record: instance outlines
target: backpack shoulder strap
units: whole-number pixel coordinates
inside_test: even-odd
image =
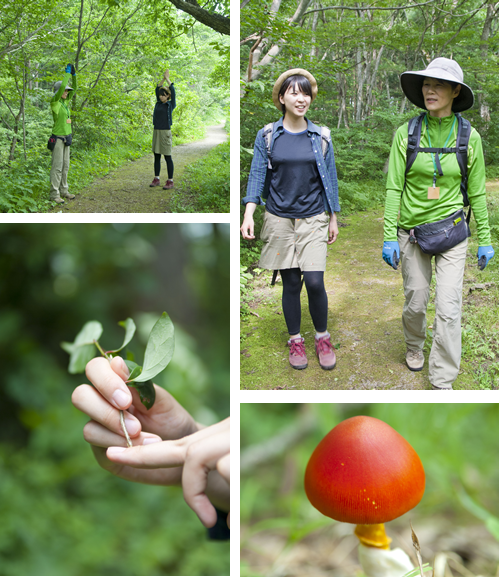
[[[456,142],[456,152],[457,160],[461,173],[461,192],[463,196],[463,202],[465,207],[470,205],[467,193],[467,187],[468,175],[467,171],[468,147],[471,130],[470,122],[462,117],[459,113],[455,113],[458,118],[458,132]]]
[[[408,141],[406,159],[406,165],[405,176],[412,166],[417,156],[421,135],[422,120],[426,112],[424,112],[419,115],[409,120],[408,127]]]
[[[325,126],[321,126],[321,137],[322,147],[323,157],[325,158],[327,153],[328,147],[331,142],[331,132],[329,128]]]
[[[274,123],[269,123],[264,126],[263,133],[263,137],[265,141],[267,153],[268,163],[268,168],[272,170],[271,159],[270,161],[271,151],[271,143],[272,137],[274,130]]]

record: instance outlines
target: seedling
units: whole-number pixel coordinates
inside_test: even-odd
[[[137,365],[130,356],[124,360],[130,372],[129,379],[125,382],[137,390],[141,401],[147,409],[151,408],[155,401],[155,390],[151,379],[164,370],[172,358],[174,350],[174,328],[168,313],[164,312],[152,329],[147,342],[143,366]],[[110,361],[113,357],[127,346],[135,334],[136,326],[132,318],[117,323],[125,329],[125,335],[123,343],[119,349],[105,351],[101,346],[98,339],[102,336],[103,328],[99,321],[90,321],[86,323],[76,337],[73,343],[62,342],[61,346],[70,356],[68,371],[72,374],[84,373],[86,365],[95,355],[94,345],[103,356]],[[120,410],[120,422],[126,437],[128,446],[132,446],[124,421],[123,411]]]

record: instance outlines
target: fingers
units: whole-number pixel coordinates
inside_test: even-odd
[[[109,404],[97,390],[89,385],[79,385],[72,394],[72,401],[76,408],[88,415],[91,419],[101,424],[112,432],[124,437],[124,433],[120,423],[119,411]],[[124,411],[125,424],[129,433],[130,437],[135,437],[141,432],[141,422],[127,411]],[[103,360],[109,364],[104,358]]]
[[[91,360],[86,366],[86,375],[102,396],[114,406],[118,409],[125,409],[129,407],[132,402],[132,397],[129,390],[124,381],[128,376],[126,365],[121,357],[116,357],[110,362],[106,359],[102,357],[98,357]]]
[[[230,452],[220,459],[217,463],[216,467],[219,473],[222,477],[226,481],[230,484]]]
[[[230,452],[230,419],[226,419],[218,424],[205,428],[190,436],[174,441],[166,441],[127,448],[121,446],[109,447],[106,454],[109,460],[115,463],[142,469],[156,469],[162,467],[179,467],[183,465],[182,482],[185,500],[196,513],[205,527],[212,527],[216,522],[216,511],[205,493],[208,481],[208,473],[216,468],[219,460]]]
[[[207,483],[208,471],[215,469],[220,458],[228,453],[230,449],[230,445],[229,436],[225,432],[221,432],[206,439],[194,442],[189,446],[183,470],[182,479],[182,483],[185,500],[198,516],[202,523],[207,527],[211,527],[216,523],[217,517],[215,509],[209,500],[205,493]]]
[[[240,229],[241,232],[244,239],[249,239],[247,240],[253,239],[255,238],[254,233],[254,223],[253,219],[249,220],[245,219]]]
[[[97,447],[107,448],[110,446],[127,446],[124,436],[116,433],[110,430],[106,427],[95,421],[91,420],[84,427],[83,431],[84,439],[89,443]],[[148,433],[140,432],[137,436],[132,439],[131,438],[133,445],[141,445],[155,442],[159,442],[162,440],[159,436]]]

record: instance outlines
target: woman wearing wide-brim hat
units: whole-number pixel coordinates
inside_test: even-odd
[[[390,154],[385,211],[383,259],[395,269],[400,256],[405,297],[402,318],[405,341],[407,346],[406,363],[410,371],[421,371],[424,365],[423,349],[426,337],[426,312],[429,299],[429,288],[432,276],[432,257],[435,257],[436,290],[433,341],[429,358],[429,379],[434,389],[451,389],[459,371],[461,354],[461,325],[462,287],[469,230],[463,210],[465,203],[461,185],[465,180],[459,165],[457,150],[459,126],[469,133],[467,156],[462,162],[467,179],[467,196],[476,221],[479,244],[478,259],[483,269],[493,256],[485,193],[485,167],[480,135],[458,114],[472,107],[474,99],[472,89],[463,82],[463,72],[456,61],[445,58],[437,58],[431,62],[425,70],[405,72],[401,76],[401,85],[404,93],[411,102],[425,111],[414,125],[414,120],[401,126],[396,133]],[[419,126],[420,132],[419,148],[414,147],[414,136],[409,137],[410,126]],[[409,157],[414,161],[406,173]],[[466,148],[460,137],[459,142],[466,153]]]
[[[301,315],[300,295],[303,277],[307,291],[311,316],[316,331],[315,349],[321,367],[326,370],[335,368],[336,359],[327,328],[328,302],[324,284],[324,273],[326,266],[327,245],[335,242],[338,235],[336,215],[339,211],[338,188],[333,149],[328,128],[316,126],[305,116],[318,91],[316,79],[305,69],[291,69],[280,75],[273,88],[272,99],[282,117],[259,131],[256,138],[246,197],[242,201],[246,206],[241,232],[244,239],[255,239],[253,215],[257,205],[266,204],[266,211],[260,236],[264,244],[259,264],[261,268],[280,271],[283,287],[282,301],[283,311],[289,334],[289,362],[294,369],[304,369],[308,365],[304,340],[300,333]]]

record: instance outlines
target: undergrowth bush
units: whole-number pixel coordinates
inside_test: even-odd
[[[226,213],[230,212],[230,142],[228,141],[214,148],[205,156],[201,158],[186,169],[178,190],[171,197],[170,212]]]

